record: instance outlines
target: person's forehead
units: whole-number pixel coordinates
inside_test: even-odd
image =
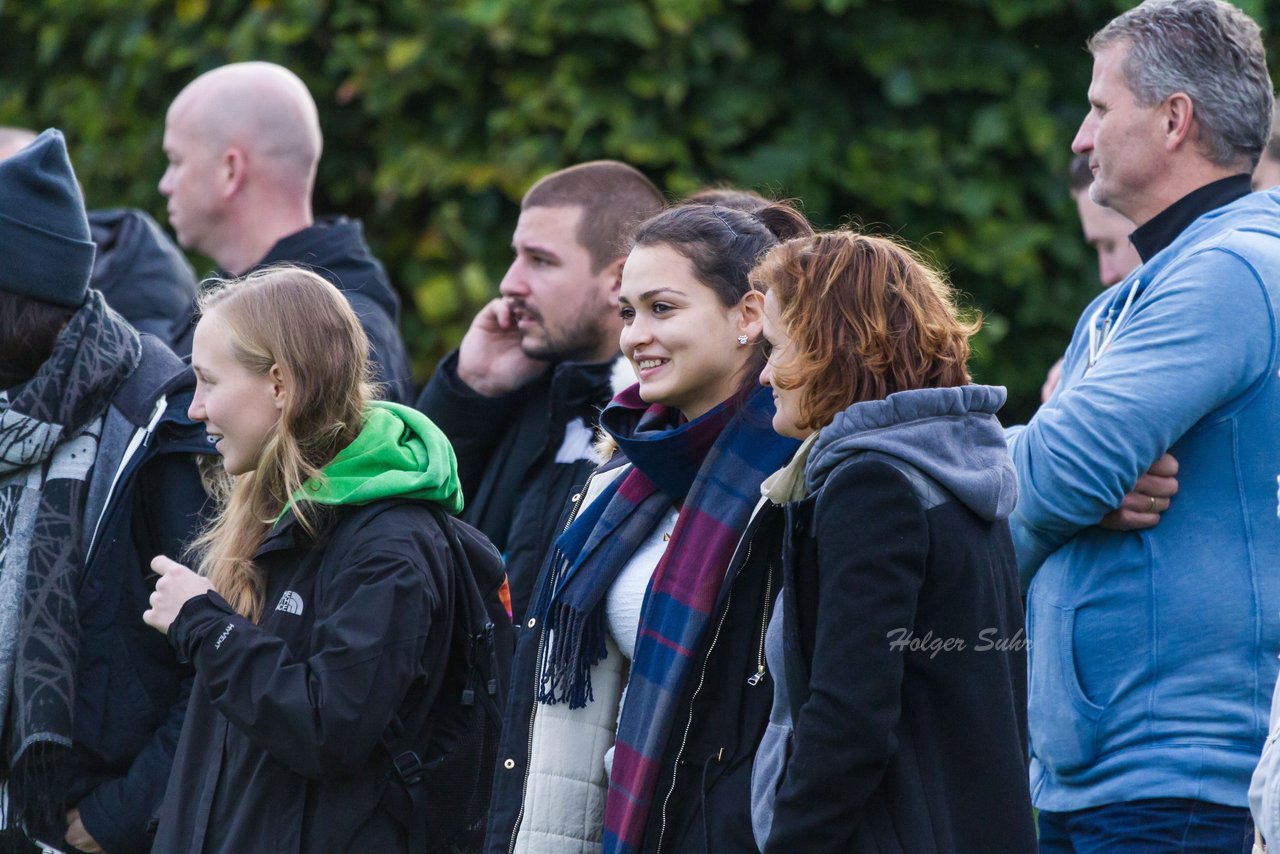
[[[514,240],[518,243],[542,242],[555,244],[556,248],[563,249],[573,246],[583,248],[578,240],[578,233],[584,210],[581,206],[536,206],[522,210],[516,226]]]
[[[209,130],[208,114],[212,106],[210,99],[212,95],[206,81],[198,79],[180,92],[171,103],[166,113],[165,124],[166,137],[175,133],[182,136],[192,136]],[[225,116],[220,120],[225,121]]]
[[[1126,42],[1120,42],[1101,49],[1094,54],[1094,61],[1090,87],[1090,92],[1100,88],[1112,88],[1118,86],[1127,88],[1127,82],[1125,76],[1124,65],[1131,46]]]
[[[174,144],[191,136],[193,118],[190,101],[184,97],[184,93],[170,105],[165,117],[164,138],[166,144]]]

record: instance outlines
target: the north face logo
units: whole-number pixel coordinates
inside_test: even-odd
[[[285,591],[278,603],[275,610],[285,612],[296,615],[301,615],[303,611],[303,603],[301,597],[296,593],[292,591]]]

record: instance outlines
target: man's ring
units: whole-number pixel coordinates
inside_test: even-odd
[[[1148,513],[1156,513],[1156,499],[1154,496],[1150,496],[1151,504]]]

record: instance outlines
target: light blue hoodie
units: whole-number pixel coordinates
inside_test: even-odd
[[[1066,354],[1062,383],[1028,426],[1008,431],[1019,482],[1019,502],[1011,521],[1027,595],[1031,664],[1029,696],[1033,802],[1041,810],[1066,811],[1143,798],[1180,797],[1244,807],[1249,777],[1263,744],[1280,643],[1280,527],[1276,518],[1275,475],[1280,469],[1280,395],[1277,303],[1280,298],[1280,193],[1255,193],[1198,218],[1173,242],[1087,308]],[[1179,460],[1179,492],[1154,529],[1127,534],[1105,530],[1095,524],[1122,499],[1152,462],[1167,450]],[[1097,319],[1092,356],[1089,329]],[[1100,328],[1109,316],[1113,332]]]

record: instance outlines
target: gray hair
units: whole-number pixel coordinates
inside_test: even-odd
[[[1276,161],[1280,161],[1280,114],[1274,118],[1270,135],[1264,154],[1264,156]]]
[[[1251,171],[1268,141],[1271,129],[1274,97],[1259,26],[1240,9],[1222,0],[1149,0],[1114,19],[1091,38],[1087,46],[1094,55],[1122,42],[1130,46],[1124,65],[1125,79],[1139,106],[1157,105],[1176,92],[1186,93],[1192,101],[1204,155],[1214,164],[1231,168],[1245,161]]]

